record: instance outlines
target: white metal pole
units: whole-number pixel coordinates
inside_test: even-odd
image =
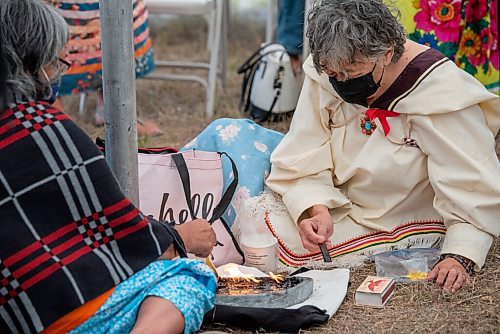
[[[270,43],[274,41],[274,35],[276,27],[276,18],[278,6],[278,0],[268,0],[267,16],[266,21],[266,32],[265,41],[266,43]]]
[[[106,147],[106,159],[126,196],[135,204],[139,205],[138,186],[137,130],[135,80],[133,36],[133,7],[132,0],[100,0],[101,40],[103,71],[103,86],[105,117]]]

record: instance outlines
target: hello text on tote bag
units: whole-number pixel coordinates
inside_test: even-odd
[[[217,243],[212,252],[214,264],[218,266],[228,263],[243,263],[244,257],[229,227],[222,217],[234,194],[238,181],[238,173],[235,165],[231,158],[225,153],[209,152],[193,150],[178,153],[164,154],[153,154],[139,153],[139,171],[140,207],[142,212],[162,222],[173,224],[182,224],[197,218],[203,218],[210,222],[217,236]],[[224,193],[223,188],[222,156],[226,156],[232,163],[234,179]]]

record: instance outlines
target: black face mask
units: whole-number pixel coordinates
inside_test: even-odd
[[[380,79],[376,84],[373,77],[373,72],[376,67],[376,63],[371,72],[361,76],[351,79],[343,81],[339,81],[334,77],[329,76],[329,81],[334,89],[340,96],[345,102],[350,103],[358,104],[363,106],[368,107],[367,98],[374,94],[380,86],[381,81],[384,73],[385,66]]]

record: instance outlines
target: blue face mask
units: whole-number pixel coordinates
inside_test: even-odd
[[[44,70],[42,70],[43,73],[47,80],[50,84],[51,88],[51,95],[47,97],[42,97],[41,100],[48,103],[52,105],[56,100],[58,96],[60,88],[61,83],[60,79],[54,82],[51,82],[48,76]]]

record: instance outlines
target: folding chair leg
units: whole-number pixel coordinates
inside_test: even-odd
[[[84,115],[85,111],[84,106],[85,108],[86,93],[80,93],[79,110],[79,115],[82,116]]]
[[[212,47],[214,40],[214,34],[216,33],[215,26],[215,22],[216,16],[214,12],[212,12],[209,14],[204,15],[207,22],[207,28],[208,26],[207,33],[207,44],[206,46],[207,50],[212,51]]]
[[[208,26],[207,39],[207,48],[210,52],[210,58],[208,63],[202,62],[188,62],[156,61],[157,68],[172,67],[208,69],[208,78],[197,75],[159,73],[155,72],[145,77],[146,79],[167,80],[177,80],[194,81],[199,83],[205,88],[206,100],[205,116],[211,119],[214,115],[215,94],[217,89],[217,80],[220,73],[222,87],[225,89],[226,83],[226,62],[228,22],[222,20],[227,18],[229,14],[229,0],[212,0],[209,3],[216,8],[205,8],[210,10],[210,14],[204,14]],[[219,59],[222,61],[219,66]],[[156,14],[162,13],[157,11]]]
[[[223,7],[222,27],[221,46],[220,51],[221,49],[220,60],[220,71],[221,87],[224,95],[226,92],[226,84],[227,58],[228,36],[228,32],[230,12],[230,4],[229,0],[223,0],[224,2]]]
[[[216,0],[216,9],[215,30],[213,47],[212,51],[210,55],[210,63],[208,77],[207,101],[206,106],[206,118],[212,118],[214,114],[214,105],[218,68],[219,46],[220,48],[221,37],[222,19],[223,5],[222,0]]]

